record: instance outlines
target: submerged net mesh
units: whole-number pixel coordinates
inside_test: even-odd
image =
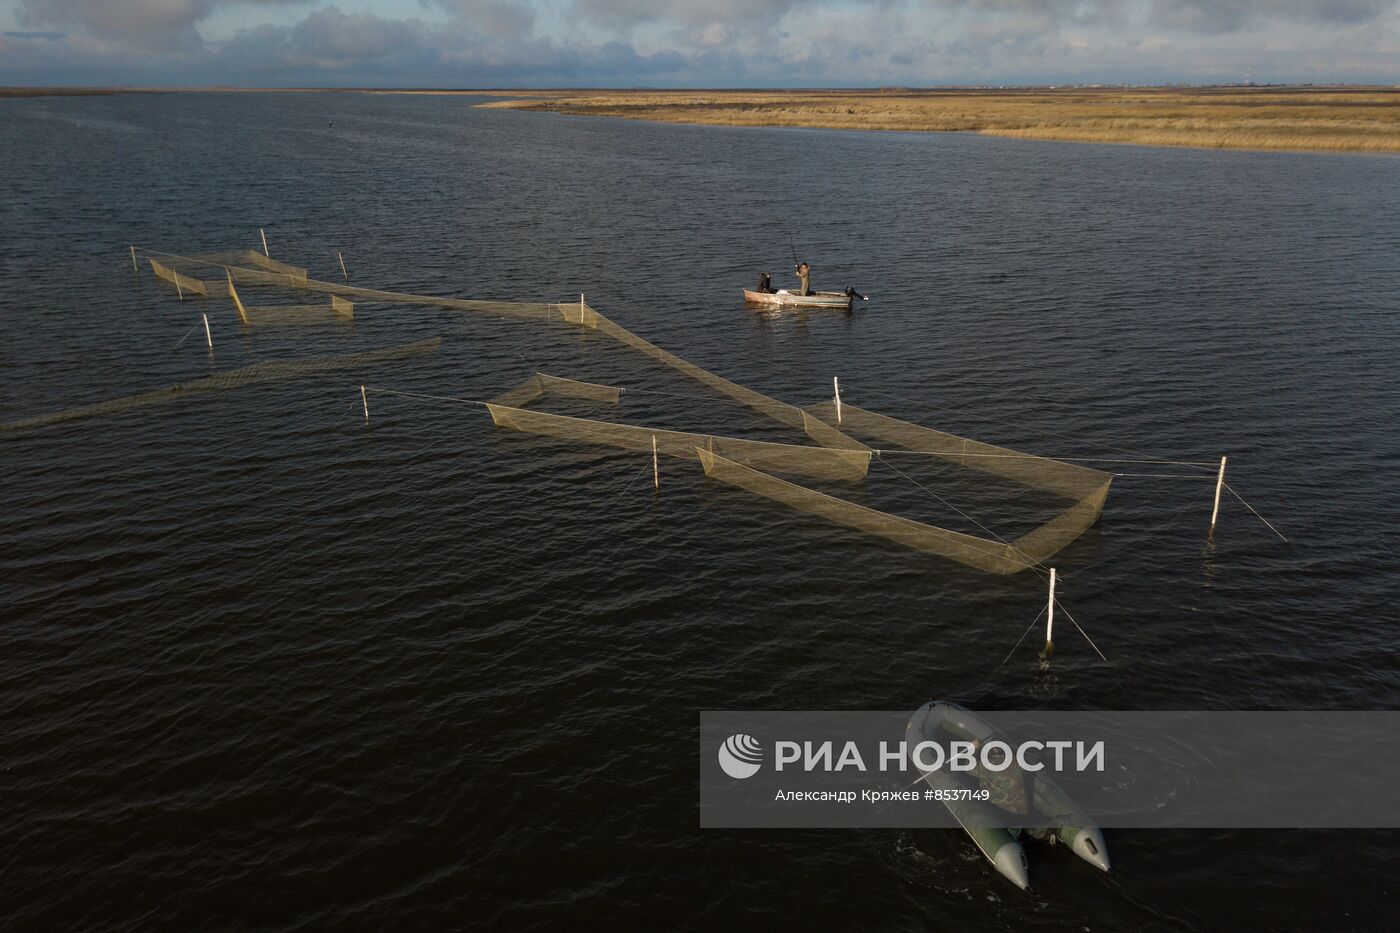
[[[379,350],[337,356],[269,361],[142,393],[20,420],[0,424],[0,433],[40,427],[71,420],[106,414],[173,401],[195,395],[303,377],[322,373],[355,370],[370,365],[406,359],[420,354],[434,352],[440,347],[441,337],[435,337]]]
[[[472,300],[370,289],[308,278],[305,269],[281,264],[251,250],[184,256],[157,252],[151,266],[163,280],[203,287],[203,295],[229,295],[246,321],[251,310],[240,301],[233,283],[287,286],[341,296],[563,322],[595,331],[787,427],[802,431],[816,446],[767,442],[573,417],[531,410],[524,407],[550,395],[617,404],[623,389],[539,374],[486,404],[497,426],[566,440],[639,451],[651,450],[684,460],[699,460],[708,476],[832,522],[993,573],[1015,573],[1043,562],[1099,520],[1112,478],[1110,474],[945,433],[846,404],[838,411],[832,402],[803,409],[772,398],[695,365],[647,341],[580,302],[555,304]],[[898,447],[1051,494],[1072,504],[1053,518],[1011,542],[962,533],[869,508],[771,475],[769,471],[826,479],[859,480],[866,477],[871,460],[882,452],[847,434],[847,430],[883,445]],[[208,283],[200,275],[223,276],[228,283]]]

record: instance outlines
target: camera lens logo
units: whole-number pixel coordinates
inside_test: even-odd
[[[733,734],[720,747],[718,754],[719,765],[727,775],[735,779],[745,779],[754,775],[761,767],[763,755],[760,743],[748,734]]]

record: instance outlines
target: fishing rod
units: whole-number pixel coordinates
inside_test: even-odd
[[[795,270],[799,265],[795,248],[795,243],[790,226],[788,229],[790,246]],[[858,298],[862,301],[868,301],[869,297],[855,291],[853,287],[848,286],[844,294],[851,298]]]

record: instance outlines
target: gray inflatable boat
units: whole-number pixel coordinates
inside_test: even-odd
[[[951,800],[944,803],[996,870],[1024,890],[1029,887],[1029,871],[1021,841],[1023,836],[1066,845],[1081,858],[1105,872],[1111,868],[1101,830],[1044,771],[1029,774],[1014,764],[996,776],[997,783],[988,801]],[[921,741],[973,741],[979,743],[1006,738],[989,724],[958,704],[933,700],[916,710],[906,727],[906,740],[910,749]],[[924,780],[933,789],[977,789],[987,784],[987,775],[941,769],[924,773]]]

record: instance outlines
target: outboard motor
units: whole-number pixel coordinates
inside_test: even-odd
[[[852,286],[847,286],[844,293],[847,297],[858,298],[863,301],[869,301],[868,297],[857,292]]]
[[[755,290],[760,293],[772,293],[771,280],[771,273],[765,272],[760,272]]]

